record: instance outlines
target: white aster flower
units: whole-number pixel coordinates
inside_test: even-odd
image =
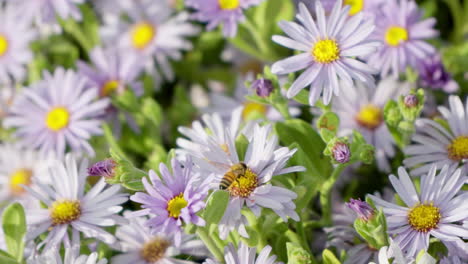
[[[105,259],[98,260],[98,252],[91,253],[88,257],[88,255],[80,255],[80,249],[79,245],[73,245],[73,246],[65,248],[65,254],[63,260],[60,254],[60,251],[56,248],[51,249],[41,255],[33,256],[27,260],[27,264],[106,264],[109,262]]]
[[[276,256],[269,256],[272,250],[271,246],[267,246],[262,249],[256,258],[256,248],[250,248],[245,244],[241,242],[237,250],[235,248],[231,243],[226,248],[225,246],[224,259],[226,264],[282,264],[282,262],[276,262]],[[209,259],[202,264],[220,264],[213,260]]]
[[[412,259],[409,259],[404,256],[402,251],[400,247],[393,241],[391,241],[390,246],[385,246],[380,249],[378,255],[378,260],[377,264],[391,264],[389,263],[396,264],[436,264],[436,260],[430,255],[426,252],[416,260]],[[375,262],[371,262],[368,264],[376,264]]]

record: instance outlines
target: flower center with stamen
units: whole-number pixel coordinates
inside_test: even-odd
[[[3,35],[0,34],[0,56],[3,56],[8,50],[9,44],[7,38]]]
[[[368,105],[363,106],[359,112],[355,117],[358,124],[368,129],[373,130],[380,126],[381,125],[383,121],[383,117],[382,110],[378,107],[372,104],[368,104]]]
[[[169,214],[170,217],[177,218],[179,217],[182,209],[186,207],[187,207],[188,203],[185,199],[183,193],[181,193],[168,201],[167,206],[167,210]]]
[[[250,196],[253,191],[257,188],[258,184],[258,176],[249,168],[248,167],[243,175],[238,175],[238,176],[231,184],[227,189],[231,196],[234,196],[246,198]]]
[[[321,40],[317,42],[314,46],[312,50],[312,54],[317,62],[321,63],[326,64],[333,62],[339,59],[340,54],[340,50],[336,41],[328,39],[324,39],[326,40]]]
[[[143,247],[140,252],[141,257],[148,263],[156,263],[164,257],[167,250],[170,246],[170,242],[162,238],[157,237],[157,238],[145,243]]]
[[[447,147],[448,153],[449,158],[455,161],[460,161],[464,159],[468,159],[468,136],[459,136],[453,140],[451,144]]]
[[[344,0],[344,5],[348,5],[351,7],[349,11],[349,15],[354,15],[358,13],[363,10],[364,4],[364,0]]]
[[[62,200],[58,201],[55,201],[49,209],[52,220],[53,225],[57,225],[66,224],[76,220],[80,217],[81,213],[81,206],[79,200]]]
[[[242,112],[242,116],[243,120],[255,119],[256,118],[260,116],[265,116],[268,110],[268,109],[267,105],[265,105],[258,103],[250,101],[246,101],[244,104],[244,108]]]
[[[434,203],[429,203],[425,204],[419,204],[412,208],[408,215],[408,222],[412,227],[414,229],[420,232],[428,232],[433,229],[437,227],[439,222],[441,218],[440,209],[432,204]]]
[[[70,117],[70,115],[67,109],[63,107],[56,107],[51,110],[48,113],[46,117],[46,125],[50,130],[54,131],[58,131],[64,128],[68,125]]]
[[[156,34],[156,28],[151,24],[147,22],[143,22],[134,26],[134,27],[131,33],[131,37],[132,45],[137,49],[145,49],[154,38]]]
[[[11,174],[9,183],[11,192],[16,195],[19,195],[25,192],[25,191],[21,185],[29,186],[31,183],[32,174],[33,174],[32,170],[28,169],[20,169],[15,171],[15,172]]]
[[[119,81],[115,80],[109,80],[103,85],[100,92],[102,97],[105,97],[110,95],[115,92],[118,88],[120,84]]]
[[[238,0],[218,0],[220,8],[224,10],[232,10],[238,8],[240,5],[240,1]]]
[[[385,34],[385,40],[389,46],[397,46],[407,41],[408,39],[408,32],[405,28],[397,26],[393,26],[389,28],[388,28]]]

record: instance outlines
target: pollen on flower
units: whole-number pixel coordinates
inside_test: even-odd
[[[186,207],[187,207],[188,203],[185,199],[183,193],[181,193],[168,201],[167,206],[167,210],[169,214],[170,217],[177,218],[179,217],[182,209]]]
[[[378,107],[372,104],[369,104],[362,107],[359,112],[356,116],[355,118],[359,125],[368,129],[373,130],[380,126],[381,125],[383,121],[383,117],[382,110]]]
[[[455,161],[460,161],[464,159],[468,159],[468,136],[460,136],[456,138],[455,138],[447,148],[449,158]]]
[[[145,49],[154,38],[156,34],[156,29],[154,26],[147,22],[143,22],[134,26],[133,31],[132,29],[131,35],[132,45],[137,49]]]
[[[55,107],[47,113],[46,119],[45,121],[48,128],[53,131],[59,131],[66,127],[68,125],[69,121],[70,115],[67,109],[63,107]]]
[[[408,40],[408,32],[405,28],[397,26],[393,26],[388,28],[385,34],[385,40],[388,45],[393,46],[397,46],[404,42]]]
[[[265,105],[250,101],[246,101],[244,104],[244,108],[242,112],[242,117],[245,121],[246,120],[254,114],[266,115],[266,114],[268,110],[267,106]]]
[[[11,192],[14,194],[18,195],[24,193],[25,191],[21,185],[23,185],[27,186],[31,184],[32,172],[32,170],[23,168],[23,169],[16,170],[15,172],[11,174],[9,183]]]
[[[364,4],[364,0],[344,0],[344,5],[348,5],[351,7],[349,13],[350,16],[354,15],[358,13],[363,10]]]
[[[0,56],[4,55],[7,51],[9,46],[8,41],[6,37],[0,34]]]
[[[170,242],[162,238],[158,237],[154,239],[144,244],[144,245],[140,252],[141,257],[148,263],[156,263],[164,257],[168,248],[171,245]]]
[[[240,5],[240,1],[238,0],[218,0],[220,8],[224,10],[232,10],[238,8]]]
[[[312,50],[312,54],[317,62],[321,63],[326,64],[333,62],[339,59],[340,55],[340,50],[338,44],[335,40],[327,39],[323,40],[319,40],[314,46]]]
[[[437,227],[439,222],[441,218],[440,209],[431,203],[427,203],[425,204],[419,204],[414,207],[409,211],[408,216],[408,221],[412,228],[420,232],[428,232],[433,229]]]
[[[58,200],[60,201],[55,201],[49,209],[52,220],[53,225],[57,225],[66,224],[71,222],[79,218],[81,214],[81,206],[79,200]]]
[[[235,179],[227,189],[231,196],[234,196],[246,198],[250,196],[253,191],[257,188],[258,184],[258,176],[249,168],[248,167],[243,175],[239,175],[236,180]]]
[[[102,86],[101,91],[100,93],[102,97],[105,97],[110,95],[115,92],[118,88],[120,84],[119,81],[115,80],[109,80]]]

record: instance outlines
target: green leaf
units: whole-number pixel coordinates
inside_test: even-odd
[[[322,254],[323,262],[325,264],[341,264],[341,263],[331,251],[327,249],[325,249]]]
[[[160,126],[163,120],[163,114],[162,110],[160,106],[154,99],[150,98],[144,98],[141,110],[144,116],[153,123],[156,127]]]
[[[207,223],[207,225],[212,224],[218,224],[220,220],[221,220],[228,205],[229,199],[229,193],[225,191],[221,190],[217,190],[212,193],[208,199],[205,210],[204,211],[202,216],[203,218]]]
[[[2,250],[0,250],[0,263],[5,264],[19,264],[20,262],[15,260],[13,257],[6,252]]]
[[[286,246],[287,250],[288,260],[287,264],[311,264],[312,262],[310,253],[306,250],[304,249],[300,246],[294,243],[287,243]]]
[[[246,153],[249,142],[246,136],[242,134],[240,134],[237,138],[235,143],[237,152],[239,157],[239,160],[243,161],[245,157],[245,153]]]
[[[14,203],[6,208],[3,214],[3,228],[5,236],[5,241],[7,245],[8,251],[11,255],[15,257],[19,263],[23,258],[23,254],[25,242],[24,241],[24,237],[26,233],[26,222],[24,209],[20,203]]]

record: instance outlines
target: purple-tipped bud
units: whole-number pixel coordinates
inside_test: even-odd
[[[333,157],[336,162],[341,163],[343,164],[348,162],[350,158],[351,154],[349,147],[347,144],[341,142],[337,142],[339,143],[336,143],[332,150]]]
[[[419,103],[419,101],[416,95],[413,94],[409,94],[404,97],[404,103],[406,107],[411,108],[412,108],[418,105]]]
[[[115,174],[115,168],[117,164],[114,160],[110,159],[105,159],[107,160],[100,161],[96,163],[89,168],[88,169],[88,174],[91,176],[97,176],[104,177],[108,179],[114,178]]]
[[[359,200],[361,199],[356,200],[351,198],[349,203],[346,203],[346,206],[351,209],[356,213],[358,217],[366,221],[368,221],[374,214],[374,209],[366,202]]]
[[[437,90],[442,90],[448,93],[451,93],[457,91],[459,87],[457,83],[453,80],[450,74],[446,71],[444,66],[442,63],[439,55],[436,55],[425,60],[419,65],[419,71],[420,81],[422,86],[431,88]]]
[[[256,90],[256,94],[261,97],[268,97],[274,89],[273,84],[270,80],[262,78],[261,79],[255,80],[252,84],[251,88]]]

